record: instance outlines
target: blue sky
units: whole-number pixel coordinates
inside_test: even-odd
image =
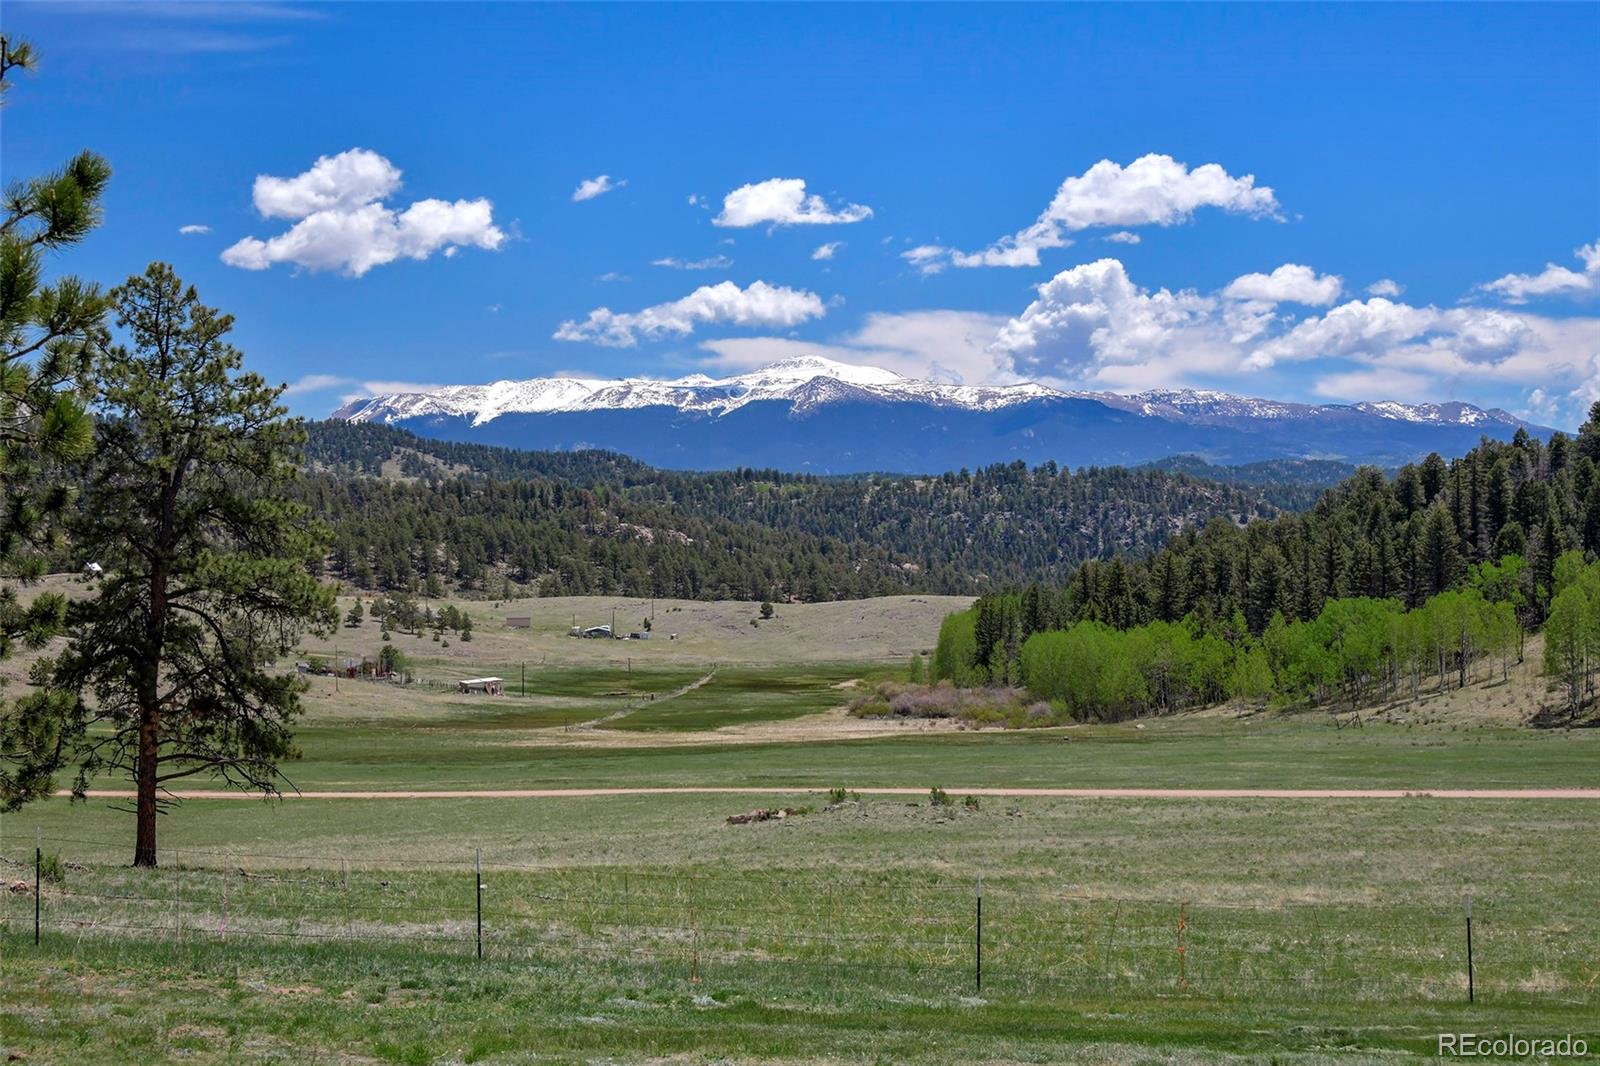
[[[1199,386],[1290,400],[1470,400],[1572,427],[1600,389],[1600,5],[680,6],[133,4],[9,4],[4,31],[33,38],[45,60],[10,96],[1,133],[6,180],[51,167],[82,146],[104,153],[116,168],[103,228],[61,266],[111,284],[156,258],[171,261],[209,302],[234,313],[249,366],[291,386],[294,410],[322,416],[344,398],[392,388],[578,372],[588,376],[726,373],[806,351],[969,383],[1034,378],[1085,390]]]

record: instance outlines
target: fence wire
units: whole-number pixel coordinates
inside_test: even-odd
[[[48,861],[36,863],[34,854],[0,854],[0,930],[14,942],[43,938],[144,940],[167,943],[298,941],[346,946],[392,944],[438,955],[481,956],[554,968],[636,964],[697,981],[837,981],[919,992],[1006,994],[1094,992],[1211,997],[1457,1000],[1469,995],[1464,909],[1394,898],[1322,903],[1101,895],[1027,877],[967,878],[905,870],[853,872],[542,866],[490,860],[374,860],[208,848],[169,848],[159,869],[126,866],[123,843],[58,837],[47,842]],[[1479,999],[1600,1003],[1600,923],[1588,914],[1543,913],[1482,898],[1475,901],[1471,993]]]

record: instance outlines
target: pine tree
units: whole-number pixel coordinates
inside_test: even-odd
[[[218,776],[226,785],[277,794],[280,761],[293,755],[290,727],[300,712],[300,681],[270,667],[290,651],[306,626],[326,634],[338,621],[333,595],[308,572],[325,547],[322,528],[286,497],[303,431],[277,403],[281,391],[240,370],[241,354],[226,341],[233,319],[203,305],[167,265],[157,263],[111,293],[131,346],[111,349],[97,361],[97,405],[103,414],[84,502],[71,532],[84,551],[105,562],[108,576],[96,599],[73,607],[73,641],[55,664],[51,682],[65,691],[86,694],[67,730],[77,743],[54,755],[38,753],[43,771],[76,763],[75,795],[104,774],[127,773],[137,788],[135,866],[156,865],[158,794],[173,781],[200,775]]]
[[[1538,606],[1548,605],[1555,591],[1555,563],[1564,550],[1564,544],[1552,505],[1546,509],[1541,522],[1533,556],[1533,576]]]
[[[1582,526],[1583,547],[1589,552],[1600,553],[1600,477],[1596,477],[1592,481],[1583,501]]]
[[[1417,567],[1422,598],[1426,599],[1451,588],[1464,577],[1465,567],[1456,526],[1449,509],[1437,505],[1428,511],[1419,541]]]
[[[1262,632],[1273,614],[1280,611],[1284,598],[1284,576],[1285,566],[1282,554],[1276,547],[1268,546],[1253,559],[1245,605],[1245,613],[1252,632]]]
[[[1580,428],[1576,444],[1579,453],[1600,465],[1600,401],[1596,401],[1590,408],[1587,419]]]
[[[1424,460],[1420,467],[1420,471],[1423,506],[1430,506],[1444,489],[1447,483],[1449,472],[1447,464],[1437,453],[1430,453]]]
[[[60,540],[60,520],[73,499],[76,480],[67,470],[91,450],[93,429],[81,398],[93,354],[105,343],[106,300],[97,287],[70,276],[44,283],[44,258],[81,242],[101,221],[101,200],[111,172],[104,159],[86,150],[56,173],[10,184],[0,205],[0,574],[30,579],[42,573],[43,553]],[[13,703],[6,701],[0,677],[0,809],[12,809],[51,786],[49,775],[41,772],[34,754],[62,743],[56,729],[69,714],[70,697],[37,687]],[[45,592],[23,607],[14,588],[0,586],[0,661],[18,644],[36,650],[62,631],[67,619],[67,601],[58,594]],[[0,35],[0,101],[14,72],[34,69],[38,57],[28,42]]]
[[[1153,594],[1152,611],[1157,619],[1173,623],[1184,616],[1186,600],[1184,567],[1181,556],[1168,552],[1161,555],[1156,562],[1152,579],[1152,590]]]
[[[59,515],[71,498],[65,482],[48,477],[62,463],[83,458],[92,446],[92,425],[77,394],[86,382],[92,356],[105,342],[106,300],[97,287],[69,275],[47,285],[42,282],[44,256],[80,243],[101,221],[101,199],[110,178],[110,166],[99,156],[83,151],[58,172],[8,186],[0,212],[0,486],[0,562],[15,567],[19,551],[43,532],[42,520]],[[13,70],[33,68],[36,56],[29,44],[0,37],[0,93]]]

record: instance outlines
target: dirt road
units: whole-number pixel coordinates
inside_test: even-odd
[[[1600,800],[1600,788],[1469,789],[1304,789],[1236,788],[951,788],[945,790],[951,794],[990,797],[1024,797],[1115,799],[1395,799],[1420,798],[1480,800]],[[778,795],[808,792],[827,792],[827,788],[796,785],[787,787],[720,787],[716,786],[455,790],[311,791],[287,794],[289,799],[412,800],[441,799],[545,799],[664,795]],[[254,794],[204,789],[173,791],[172,798],[199,800],[257,800]],[[861,787],[850,790],[865,795],[892,796],[926,796],[928,789],[915,787]],[[132,799],[133,792],[117,790],[88,790],[89,798]]]

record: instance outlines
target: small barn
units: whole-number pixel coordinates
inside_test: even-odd
[[[512,615],[506,617],[506,624],[509,629],[527,629],[531,627],[531,616],[527,615]]]
[[[503,678],[495,677],[478,678],[458,681],[458,694],[473,694],[502,695],[504,690]]]
[[[608,624],[597,625],[582,630],[581,636],[588,639],[610,639],[613,635],[612,627]]]

